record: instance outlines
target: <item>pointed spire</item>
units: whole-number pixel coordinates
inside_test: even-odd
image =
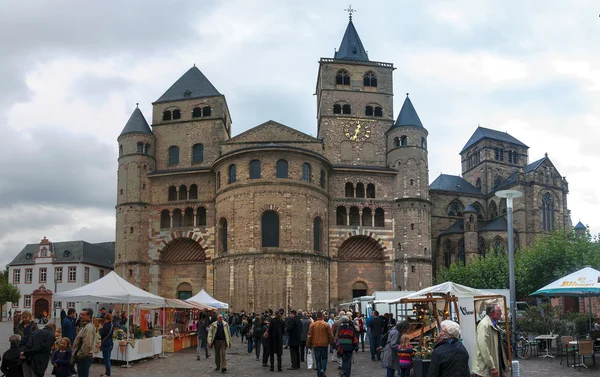
[[[423,127],[423,126],[417,113],[409,97],[409,95],[407,92],[407,96],[394,126],[394,127],[409,126]]]
[[[584,231],[588,229],[587,228],[584,224],[583,225],[581,221],[580,221],[575,225],[574,230],[580,230]]]
[[[125,134],[134,133],[140,133],[153,134],[148,124],[139,108],[136,103],[136,107],[133,112],[121,133],[120,136]]]
[[[368,55],[352,22],[351,13],[350,14],[350,19],[346,30],[339,48],[335,55],[335,59],[345,59],[352,60],[369,61]]]
[[[186,99],[208,97],[221,95],[218,91],[200,70],[194,65],[171,86],[155,103],[159,103],[182,100]]]

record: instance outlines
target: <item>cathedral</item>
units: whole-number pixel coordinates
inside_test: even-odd
[[[229,303],[232,311],[260,312],[267,308],[325,309],[378,290],[417,290],[431,285],[436,270],[452,263],[466,263],[477,255],[506,250],[506,204],[493,194],[499,189],[514,188],[526,193],[513,206],[516,247],[531,244],[542,231],[570,228],[566,182],[547,156],[529,164],[528,146],[507,133],[478,127],[461,151],[462,176],[440,175],[429,185],[427,131],[407,94],[397,117],[393,109],[393,64],[369,58],[351,18],[335,56],[320,59],[316,84],[317,114],[317,138],[271,120],[234,136],[232,132],[232,117],[225,97],[196,66],[189,69],[153,103],[151,126],[137,107],[118,138],[119,149],[116,218],[115,271],[134,284],[160,296],[186,299],[203,288],[217,299]]]

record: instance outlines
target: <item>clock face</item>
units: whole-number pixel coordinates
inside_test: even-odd
[[[358,142],[362,142],[366,140],[370,137],[371,130],[368,124],[362,123],[359,121],[351,121],[346,123],[344,127],[344,133],[347,138],[352,141]]]

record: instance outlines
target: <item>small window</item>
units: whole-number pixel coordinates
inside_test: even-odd
[[[70,309],[72,308],[75,309],[75,302],[67,302],[67,308]]]
[[[144,152],[142,153],[146,154],[146,155],[150,153],[149,150],[150,152],[150,144],[144,144]]]
[[[179,109],[175,109],[174,111],[173,109],[172,115],[172,119],[175,120],[180,119],[181,117],[181,113]]]
[[[160,228],[163,229],[169,229],[170,227],[170,216],[169,211],[165,209],[161,211],[160,222]]]
[[[202,116],[205,117],[211,116],[212,111],[210,106],[204,106],[202,112]]]
[[[362,225],[365,226],[373,226],[373,218],[371,208],[367,207],[365,207],[364,209],[363,207],[362,218]]]
[[[321,251],[322,227],[322,221],[320,217],[316,217],[314,218],[313,227],[313,249],[316,253]]]
[[[187,207],[184,212],[183,222],[183,226],[188,228],[194,226],[194,209]]]
[[[171,111],[167,110],[163,112],[163,121],[168,121],[172,119]]]
[[[366,194],[367,198],[375,198],[375,186],[373,183],[369,183],[367,186]]]
[[[228,250],[228,227],[227,220],[223,218],[220,222],[219,233],[220,248],[219,248],[221,252],[227,252]]]
[[[342,107],[342,114],[351,114],[351,106],[348,104],[344,104]]]
[[[373,106],[366,106],[365,111],[365,115],[368,116],[372,116],[374,115]]]
[[[336,85],[345,85],[349,86],[350,84],[350,77],[349,72],[343,69],[337,72],[336,77]]]
[[[27,284],[31,284],[32,282],[32,276],[33,274],[32,269],[25,269],[25,283]]]
[[[427,142],[425,137],[421,137],[421,147],[426,150],[427,148]]]
[[[221,183],[221,176],[220,172],[217,172],[216,181],[216,188],[219,189],[220,189]]]
[[[179,228],[183,226],[183,215],[181,209],[176,209],[173,211],[172,218],[172,227],[175,228]]]
[[[345,185],[345,197],[350,197],[350,198],[354,197],[354,187],[353,183],[349,182],[348,181]]]
[[[236,166],[237,165],[233,164],[229,166],[228,171],[229,176],[228,183],[231,184],[236,182]]]
[[[203,150],[204,152],[203,144],[195,144],[192,149],[192,162],[195,163],[199,163],[203,162]]]
[[[347,225],[347,215],[346,208],[342,206],[340,206],[336,208],[336,225]]]
[[[175,186],[170,186],[168,190],[168,201],[173,201],[177,200],[177,190]]]
[[[348,225],[355,226],[359,226],[360,224],[360,212],[358,208],[359,207],[351,207],[349,212],[350,224]]]
[[[383,227],[385,226],[385,222],[384,211],[382,208],[377,208],[375,211],[375,226],[378,227]]]
[[[77,267],[69,267],[68,270],[69,275],[68,277],[68,281],[71,282],[76,282],[77,271]]]
[[[190,187],[188,195],[188,197],[191,201],[192,199],[194,200],[198,199],[198,188],[196,184],[192,184]]]
[[[380,107],[375,107],[374,110],[374,116],[378,117],[382,117],[383,115],[382,108]]]
[[[333,109],[333,113],[336,114],[341,114],[342,112],[342,108],[340,104],[334,104]]]
[[[13,283],[16,284],[20,284],[20,269],[14,269],[13,272]]]
[[[179,200],[187,200],[187,188],[185,185],[181,185],[179,189]]]
[[[394,146],[395,147],[399,147],[400,145],[400,139],[399,137],[395,137],[393,142]]]
[[[311,168],[310,164],[306,163],[304,163],[302,167],[302,180],[306,182],[310,182],[312,181],[311,172]]]
[[[368,72],[364,75],[363,79],[363,83],[365,87],[377,87],[377,77],[374,72]]]
[[[400,146],[406,146],[408,145],[407,140],[407,136],[404,135],[400,137]]]
[[[285,159],[281,159],[276,162],[276,178],[288,178],[288,163]]]
[[[123,195],[123,191],[124,193],[123,189],[120,189],[120,195]]]
[[[24,307],[26,308],[30,308],[31,306],[31,295],[24,295]]]
[[[413,264],[411,267],[411,272],[414,273],[416,272],[416,268]]]
[[[192,112],[192,116],[193,118],[202,117],[202,109],[199,107],[195,107]]]
[[[198,207],[196,213],[196,226],[205,226],[207,225],[206,212],[206,208],[204,207]]]
[[[171,166],[179,164],[179,148],[176,146],[170,146],[168,150],[168,165]]]
[[[273,211],[267,211],[263,213],[261,222],[262,236],[262,247],[279,247],[279,216],[277,212]]]
[[[144,144],[142,142],[138,142],[140,143],[137,143],[137,153],[143,153],[144,149]]]
[[[365,196],[365,191],[364,184],[362,183],[357,183],[356,188],[356,197],[359,198],[364,198]]]
[[[124,152],[123,151],[123,145],[120,145],[119,148],[119,156],[122,156]]]
[[[46,283],[47,281],[47,268],[40,268],[39,273],[39,282],[42,283]]]
[[[89,283],[90,279],[90,271],[89,267],[85,267],[84,270],[84,283]]]
[[[249,164],[249,169],[250,179],[260,179],[261,177],[261,164],[259,160],[251,160]]]
[[[326,174],[324,170],[322,169],[321,168],[320,177],[320,186],[323,188],[327,187],[326,186]]]

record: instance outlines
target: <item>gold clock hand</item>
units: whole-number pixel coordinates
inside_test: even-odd
[[[359,123],[355,131],[354,138],[356,140],[361,127]]]

